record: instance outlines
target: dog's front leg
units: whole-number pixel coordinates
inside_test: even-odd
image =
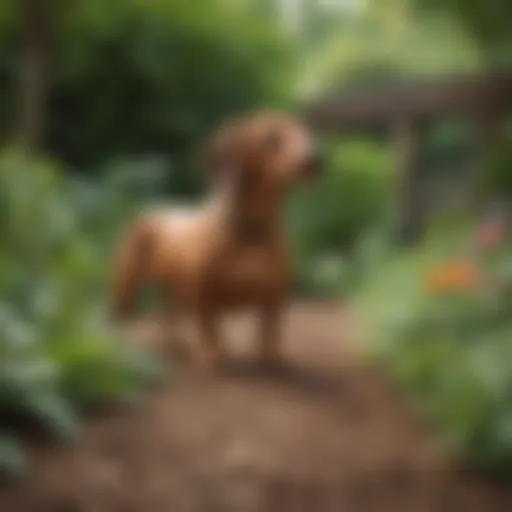
[[[221,356],[221,350],[219,334],[219,326],[217,320],[218,313],[212,309],[209,308],[205,309],[201,309],[198,316],[200,341],[197,360],[200,365],[208,369],[215,369],[220,364]]]
[[[260,362],[266,366],[275,367],[281,364],[282,358],[280,342],[281,328],[283,312],[283,304],[280,302],[272,302],[261,305],[260,318]]]
[[[162,306],[159,319],[160,329],[162,353],[172,358],[181,359],[185,356],[187,352],[183,332],[183,318],[184,312],[174,300],[170,293],[166,293]]]

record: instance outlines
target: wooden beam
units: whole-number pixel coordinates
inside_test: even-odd
[[[322,97],[306,106],[306,115],[313,125],[334,132],[365,128],[389,123],[398,117],[419,117],[432,119],[454,115],[473,115],[491,109],[512,111],[512,73],[501,73],[440,80],[419,80],[367,88],[361,87],[355,90],[346,90]]]

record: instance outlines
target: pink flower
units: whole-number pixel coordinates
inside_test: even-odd
[[[478,248],[482,250],[488,250],[500,245],[504,238],[505,234],[505,224],[502,218],[495,218],[484,222],[477,230],[476,235],[476,243]]]

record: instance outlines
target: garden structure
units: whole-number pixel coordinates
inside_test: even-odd
[[[441,120],[448,118],[459,118],[469,120],[472,126],[473,148],[476,152],[473,168],[469,174],[474,199],[477,200],[475,186],[482,164],[499,141],[506,116],[512,111],[512,72],[496,72],[494,73],[438,79],[424,79],[348,89],[325,95],[309,103],[306,108],[306,116],[319,131],[331,133],[364,132],[383,134],[396,148],[396,156],[398,180],[398,202],[400,233],[406,239],[414,238],[421,230],[424,219],[421,197],[421,182],[420,178],[422,137]]]

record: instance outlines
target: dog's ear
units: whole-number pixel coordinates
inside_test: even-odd
[[[203,152],[203,163],[211,179],[216,182],[228,180],[238,173],[240,168],[240,150],[238,140],[240,126],[234,123],[223,127],[207,142]]]

